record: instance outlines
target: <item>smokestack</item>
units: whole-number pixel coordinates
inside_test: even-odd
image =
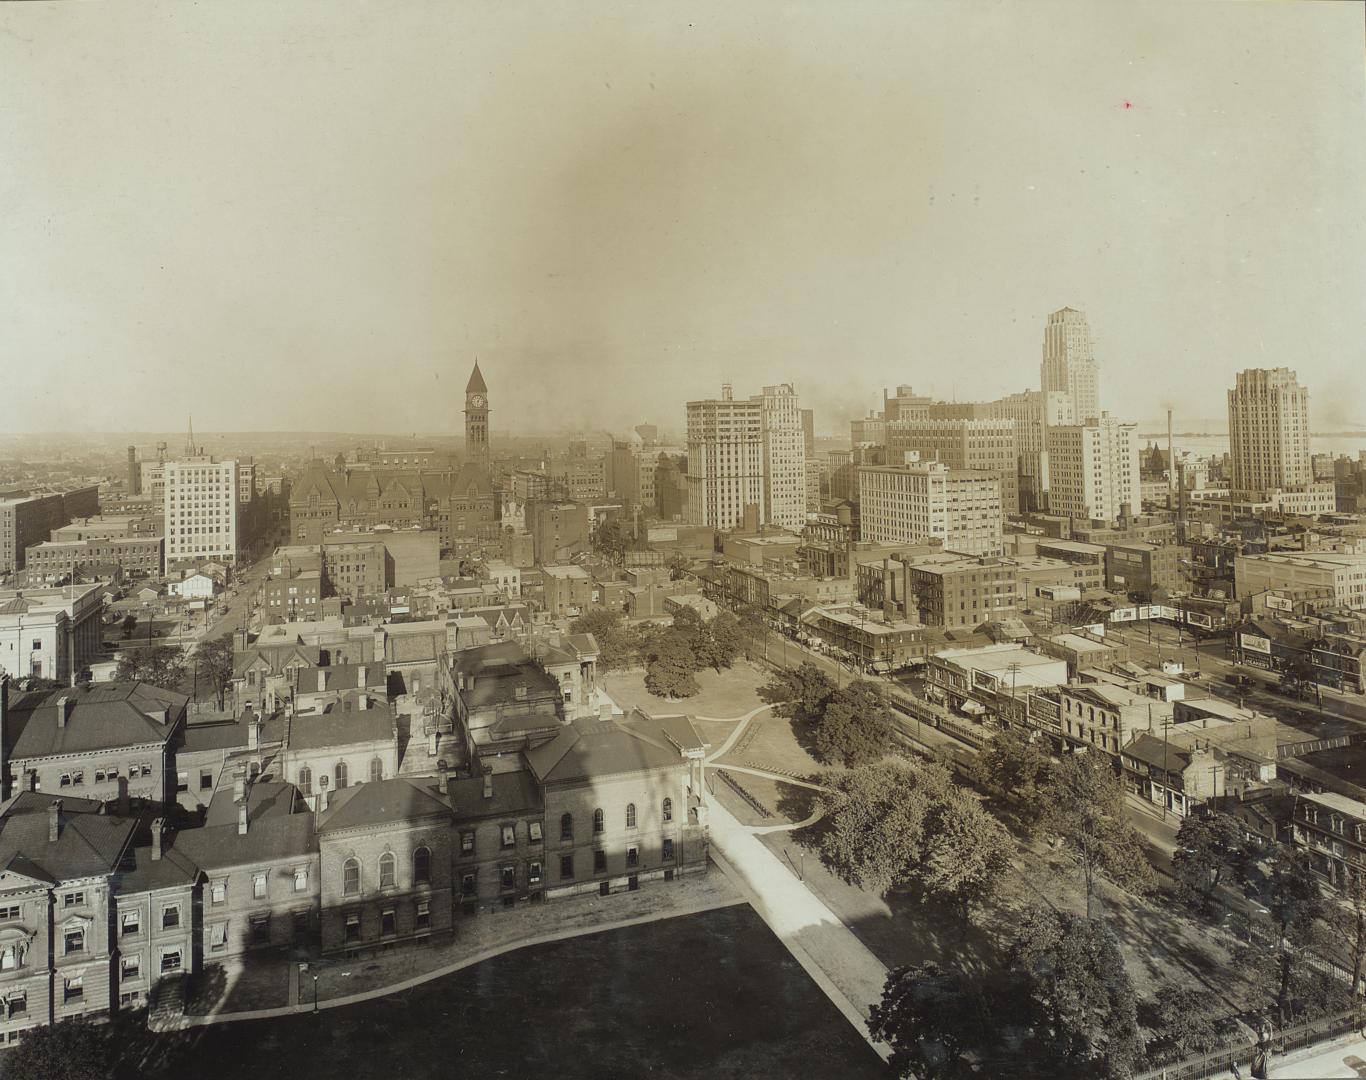
[[[448,794],[449,790],[449,773],[447,764],[445,759],[440,759],[437,764],[438,774],[438,785],[440,793],[444,796]]]
[[[1174,490],[1175,472],[1176,466],[1174,457],[1173,424],[1173,411],[1169,408],[1167,412],[1168,471],[1169,508],[1173,506],[1171,494]]]
[[[163,839],[164,819],[159,817],[151,822],[151,860],[160,862],[163,852]]]
[[[238,835],[246,835],[248,831],[249,818],[247,802],[243,801],[238,807],[238,820],[237,829]]]
[[[62,800],[54,800],[49,806],[49,843],[56,843],[60,837]]]

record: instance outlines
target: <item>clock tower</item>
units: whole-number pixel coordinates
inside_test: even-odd
[[[465,391],[465,445],[467,461],[486,468],[489,464],[488,419],[489,408],[486,384],[476,361]]]

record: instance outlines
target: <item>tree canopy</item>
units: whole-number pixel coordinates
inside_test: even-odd
[[[42,1078],[46,1080],[105,1080],[110,1074],[111,1051],[103,1030],[85,1020],[69,1019],[55,1024],[33,1027],[26,1030],[20,1042],[8,1049],[0,1063],[5,1077]]]
[[[116,679],[123,681],[141,681],[169,690],[178,690],[183,682],[187,671],[185,654],[179,645],[160,645],[147,648],[129,649],[121,656],[116,671]]]
[[[817,719],[823,714],[826,704],[835,692],[835,682],[820,668],[808,660],[796,667],[775,671],[768,683],[758,689],[758,696],[767,703],[777,706],[774,711],[793,719],[809,723]]]
[[[859,680],[830,693],[812,726],[813,748],[818,758],[825,762],[852,768],[878,761],[890,751],[893,737],[887,704],[880,687],[871,681]]]
[[[977,757],[975,764],[976,780],[985,788],[999,792],[1016,817],[1025,825],[1036,824],[1042,809],[1041,788],[1047,780],[1051,759],[1042,742],[1031,738],[1028,730],[1014,725],[996,732],[986,750]]]
[[[649,647],[646,666],[645,683],[647,689],[657,696],[669,698],[685,698],[697,694],[700,689],[695,678],[696,664],[695,655],[688,639],[683,632],[676,629],[670,629],[654,636]]]
[[[232,636],[226,635],[215,638],[202,640],[194,650],[194,658],[198,673],[198,678],[206,681],[216,692],[218,707],[221,711],[224,705],[224,693],[232,681],[234,670],[234,648]]]
[[[1262,851],[1262,846],[1258,841],[1248,839],[1243,826],[1229,814],[1218,812],[1203,816],[1186,816],[1176,835],[1176,850],[1172,857],[1173,871],[1184,891],[1197,900],[1207,911],[1212,905],[1215,891],[1227,878],[1245,884],[1251,867]]]
[[[986,1033],[983,1005],[977,994],[957,977],[932,964],[899,968],[888,974],[881,1001],[872,1006],[867,1026],[873,1037],[886,1043],[893,1050],[889,1064],[894,1075],[905,1080],[943,1080],[974,1075],[965,1055],[982,1042]]]

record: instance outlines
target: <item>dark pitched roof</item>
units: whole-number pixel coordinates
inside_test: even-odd
[[[183,742],[180,753],[190,753],[247,747],[248,735],[246,719],[244,715],[233,719],[208,723],[190,723],[184,728]]]
[[[121,895],[193,884],[202,872],[197,863],[175,845],[176,835],[167,831],[163,836],[161,859],[153,859],[150,837],[143,837],[130,848],[121,867],[116,892]]]
[[[1122,749],[1122,754],[1148,765],[1153,765],[1170,774],[1182,773],[1191,763],[1191,755],[1181,749],[1145,733],[1139,735]]]
[[[476,361],[466,387],[466,393],[487,393],[487,387],[481,372],[477,361]]]
[[[13,759],[34,758],[60,754],[86,752],[165,742],[184,713],[188,697],[143,683],[120,682],[24,693],[11,701],[9,723]],[[70,713],[64,725],[58,726],[58,706],[63,697],[69,700]],[[168,714],[169,723],[153,718],[149,713]]]
[[[528,766],[542,783],[582,780],[678,765],[682,759],[681,751],[671,733],[675,724],[668,727],[638,711],[621,720],[579,719],[564,727],[552,740],[525,753]],[[678,719],[691,726],[684,716]]]
[[[136,827],[136,820],[100,813],[101,804],[93,800],[66,798],[35,792],[20,792],[0,818],[0,867],[41,880],[55,882],[110,873],[114,870]],[[49,841],[50,806],[55,802],[61,802],[61,825],[57,842]]]
[[[174,848],[204,871],[306,855],[316,849],[313,814],[305,810],[295,812],[300,803],[297,791],[292,784],[261,782],[250,786],[248,794],[248,830],[244,835],[237,832],[238,813],[231,789],[220,789],[212,800],[203,827],[181,831],[174,839]]]
[[[448,788],[456,816],[464,821],[484,817],[544,812],[543,792],[533,776],[524,769],[513,772],[492,774],[492,797],[485,799],[483,795],[483,777],[450,781]]]
[[[349,712],[334,708],[322,713],[295,715],[289,723],[289,747],[298,750],[320,749],[394,739],[394,719],[390,706],[381,702],[363,710],[354,708]],[[275,741],[283,737],[283,724],[276,735],[276,725],[270,725],[269,732],[275,735],[274,739],[267,737],[267,741]]]
[[[441,796],[434,778],[399,777],[387,780],[370,782],[339,790],[333,794],[331,807],[322,815],[319,832],[323,832],[437,816],[453,816],[449,798]]]

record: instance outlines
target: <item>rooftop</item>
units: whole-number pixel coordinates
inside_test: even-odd
[[[165,743],[176,725],[183,718],[188,697],[144,683],[114,682],[20,694],[11,699],[8,721],[13,760]],[[64,701],[68,713],[63,724],[58,724],[58,711]]]

